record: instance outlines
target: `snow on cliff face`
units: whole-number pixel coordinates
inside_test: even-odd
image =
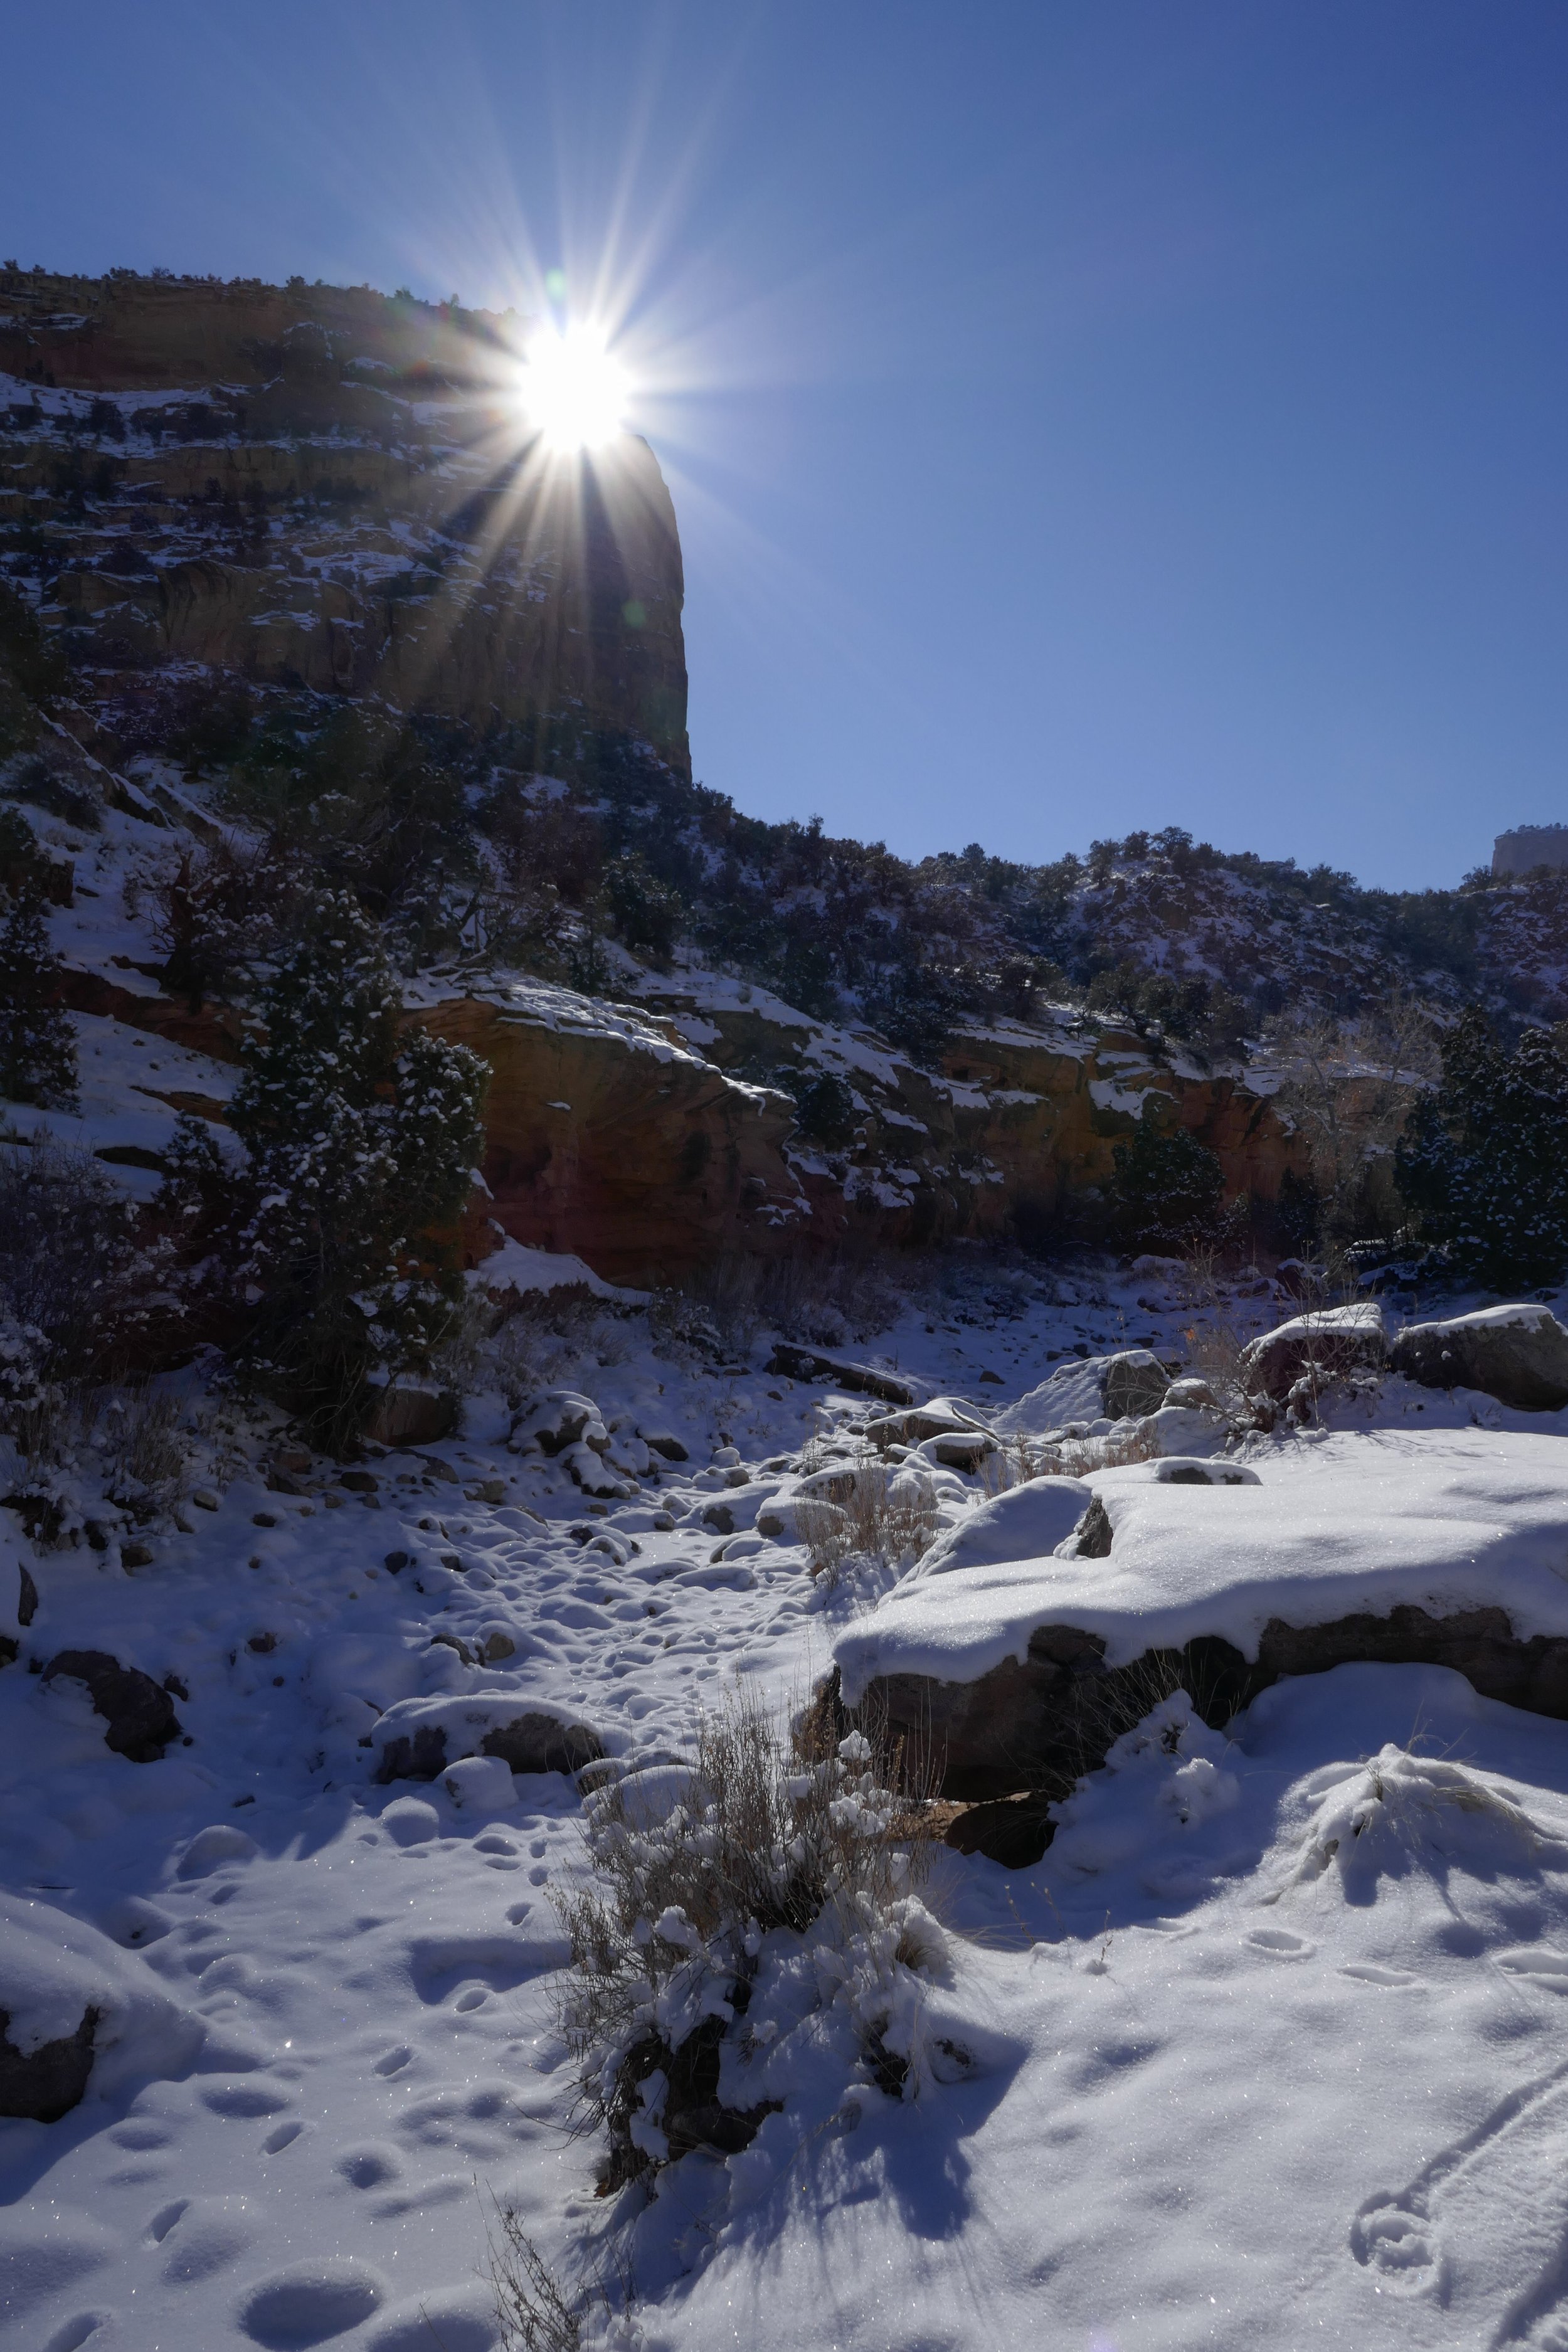
[[[1110,1559],[1036,1561],[1089,1600],[1139,1619],[1289,1594],[1318,1566],[1373,1604],[1425,1577],[1542,1611],[1563,1564],[1563,1416],[1506,1414],[1479,1430],[1467,1401],[1387,1384],[1376,1418],[1324,1438],[1254,1442],[1241,1486],[1162,1485],[1156,1464],[988,1496],[983,1477],[942,1471],[942,1546],[865,1617],[855,1576],[815,1586],[788,1507],[800,1484],[854,1465],[866,1399],[755,1371],[715,1375],[652,1352],[625,1318],[617,1361],[583,1360],[570,1378],[628,1464],[645,1427],[665,1445],[595,1510],[562,1454],[508,1451],[500,1400],[476,1400],[464,1436],[373,1461],[374,1491],[319,1473],[293,1494],[262,1483],[255,1429],[233,1435],[223,1491],[132,1578],[84,1551],[39,1554],[0,1516],[0,1611],[23,1655],[0,1673],[0,1889],[12,1907],[0,1970],[23,2039],[113,2012],[85,2098],[58,2122],[0,2121],[0,2328],[20,2347],[331,2345],[360,2352],[498,2344],[483,2270],[489,2196],[511,2206],[566,2284],[634,2282],[630,2309],[592,2308],[583,2342],[668,2348],[1079,2346],[1552,2345],[1561,2334],[1568,2153],[1561,2048],[1568,1957],[1568,1726],[1488,1703],[1449,1672],[1354,1665],[1277,1685],[1224,1731],[1165,1699],[1058,1808],[1056,1843],[1026,1871],[944,1852],[929,1892],[919,2097],[888,2096],[784,1948],[767,1951],[734,2077],[784,2082],[784,2105],[740,2154],[685,2157],[648,2196],[597,2200],[555,2005],[565,1947],[551,1895],[586,1867],[574,1781],[471,1753],[500,1719],[579,1722],[649,1791],[689,1748],[694,1711],[738,1686],[785,1708],[888,1612],[997,1573],[998,1547],[1036,1552],[1090,1491],[1116,1523]],[[912,1309],[881,1343],[918,1387],[1005,1412],[1073,1344],[1112,1354],[1131,1298],[1034,1298],[1012,1318]],[[26,1669],[86,1641],[180,1688],[180,1737],[152,1764],[111,1753],[83,1685]],[[455,1733],[432,1779],[378,1780],[399,1724]],[[26,1564],[40,1597],[26,1626],[16,1613]]]

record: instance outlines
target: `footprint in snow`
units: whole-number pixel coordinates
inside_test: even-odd
[[[1284,1960],[1303,1960],[1314,1956],[1317,1947],[1309,1940],[1289,1930],[1268,1928],[1258,1928],[1250,1932],[1244,1940],[1250,1948],[1269,1957]]]
[[[1448,2312],[1456,2340],[1528,2346],[1535,2352],[1568,2352],[1568,2298],[1563,2292],[1568,2263],[1568,2072],[1567,2065],[1510,2094],[1479,2126],[1440,2152],[1404,2189],[1370,2198],[1352,2222],[1350,2250],[1384,2293],[1431,2296]]]

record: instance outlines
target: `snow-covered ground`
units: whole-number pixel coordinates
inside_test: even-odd
[[[644,2193],[600,2200],[555,2010],[564,1944],[551,1891],[584,1874],[581,1798],[563,1774],[375,1781],[378,1759],[399,1729],[439,1720],[453,1757],[499,1717],[534,1707],[591,1728],[622,1768],[680,1757],[700,1711],[739,1686],[782,1712],[802,1702],[878,1596],[851,1575],[825,1595],[782,1509],[799,1477],[850,1454],[871,1399],[652,1352],[644,1321],[605,1319],[600,1344],[561,1379],[597,1402],[627,1495],[590,1501],[560,1461],[508,1452],[500,1399],[480,1396],[455,1440],[370,1462],[374,1492],[321,1465],[291,1493],[263,1483],[261,1424],[208,1425],[185,1521],[132,1576],[86,1549],[42,1554],[0,1513],[0,1622],[24,1651],[0,1675],[0,1969],[22,2040],[69,2032],[94,1987],[106,2021],[88,2097],[56,2123],[0,2122],[0,2332],[27,2352],[336,2346],[342,2352],[481,2352],[499,2340],[485,2266],[496,2206],[511,2206],[563,2281],[602,2274],[624,2315],[584,2326],[628,2345],[937,2352],[1045,2344],[1091,2352],[1174,2347],[1568,2346],[1568,1726],[1491,1704],[1441,1670],[1356,1665],[1274,1686],[1223,1734],[1169,1700],[1067,1804],[1044,1862],[1021,1872],[942,1850],[927,1889],[925,2066],[913,2098],[886,2096],[833,2032],[795,2037],[788,2097],[742,2156],[687,2156]],[[1424,1518],[1400,1496],[1457,1493],[1486,1537],[1469,1573],[1568,1594],[1568,1415],[1522,1415],[1390,1382],[1328,1434],[1251,1440],[1256,1486],[1173,1491],[1194,1513],[1191,1591],[1217,1576],[1202,1528],[1236,1505],[1284,1578],[1300,1574],[1307,1502],[1332,1529],[1337,1573],[1384,1574],[1431,1527],[1433,1571],[1458,1576],[1458,1507]],[[986,1278],[977,1253],[971,1276],[915,1304],[875,1349],[918,1385],[993,1416],[1034,1389],[1063,1356],[1152,1342],[1175,1355],[1194,1318],[1146,1272],[1107,1289]],[[66,1648],[97,1648],[176,1685],[181,1736],[152,1764],[111,1754],[80,1684],[28,1672]],[[935,1486],[951,1528],[986,1502],[984,1480],[947,1469]],[[1166,1493],[1129,1471],[1085,1470],[1119,1520],[1129,1496]],[[1132,1572],[1157,1579],[1170,1531],[1153,1518]],[[1232,1322],[1272,1323],[1285,1308],[1261,1295],[1224,1305]],[[16,1621],[24,1565],[40,1594],[31,1623]]]

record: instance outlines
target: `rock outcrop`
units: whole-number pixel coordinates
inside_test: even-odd
[[[921,1070],[879,1040],[808,1023],[784,1007],[709,1017],[658,990],[640,1006],[615,1005],[531,981],[414,1008],[411,1019],[483,1055],[494,1071],[488,1102],[487,1214],[515,1241],[579,1255],[613,1280],[657,1282],[735,1250],[767,1255],[800,1245],[920,1245],[959,1234],[1038,1237],[1112,1172],[1114,1149],[1145,1115],[1176,1118],[1217,1152],[1231,1192],[1271,1201],[1287,1169],[1306,1167],[1304,1149],[1268,1102],[1231,1076],[1200,1077],[1132,1053],[1122,1033],[1015,1024],[959,1039],[947,1076]],[[847,1072],[858,1103],[856,1135],[844,1147],[826,1150],[800,1137],[791,1097],[739,1075],[770,1062]]]
[[[24,521],[47,542],[52,619],[81,668],[121,676],[121,703],[134,706],[159,670],[194,664],[267,683],[363,697],[479,729],[535,729],[560,717],[647,742],[671,768],[689,774],[680,550],[670,497],[647,443],[627,434],[591,458],[545,460],[516,403],[523,321],[349,289],[138,279],[70,279],[9,271],[0,278],[0,369],[16,381],[0,394],[0,520]]]

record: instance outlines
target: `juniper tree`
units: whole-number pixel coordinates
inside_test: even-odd
[[[77,1055],[74,1033],[62,1002],[63,970],[49,942],[41,894],[28,882],[10,896],[0,895],[0,1098],[49,1108],[69,1108],[77,1095]]]
[[[1181,1125],[1162,1125],[1145,1115],[1128,1141],[1115,1145],[1108,1199],[1115,1229],[1126,1242],[1142,1244],[1212,1237],[1219,1231],[1223,1178],[1219,1160]]]
[[[1396,1181],[1425,1236],[1447,1247],[1456,1270],[1505,1289],[1555,1283],[1568,1267],[1568,1055],[1552,1032],[1527,1028],[1511,1053],[1494,1037],[1482,1013],[1472,1009],[1455,1024],[1443,1042],[1441,1082],[1417,1098],[1395,1152]]]
[[[212,1248],[246,1317],[243,1353],[257,1374],[289,1399],[321,1439],[341,1446],[362,1421],[374,1379],[423,1365],[450,1324],[460,1285],[438,1231],[459,1214],[480,1150],[486,1066],[468,1051],[415,1030],[400,1034],[398,998],[377,932],[348,898],[319,900],[303,936],[280,959],[259,1003],[262,1029],[248,1039],[229,1122],[247,1151],[240,1181],[225,1175],[212,1137],[186,1123],[163,1207],[185,1222],[192,1244]],[[226,1196],[237,1206],[214,1213]]]

